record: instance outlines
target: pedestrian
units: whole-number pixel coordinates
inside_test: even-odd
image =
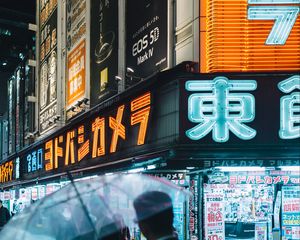
[[[2,229],[7,222],[9,221],[10,217],[11,217],[8,209],[3,206],[3,203],[1,199],[0,201],[0,230],[2,230]]]
[[[174,230],[173,223],[173,219],[174,217],[172,201],[169,195],[163,192],[157,191],[149,191],[140,195],[135,199],[133,204],[135,209],[137,218],[136,220],[139,226],[141,231],[145,237],[149,240],[178,240],[178,236]]]
[[[128,227],[127,225],[126,227],[123,217],[122,218],[121,214],[116,214],[115,216],[114,214],[114,219],[116,222],[121,232],[121,239],[124,240],[129,240],[131,239],[130,235],[130,231]]]

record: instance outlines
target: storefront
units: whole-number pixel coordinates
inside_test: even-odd
[[[185,206],[175,203],[175,224],[181,239],[203,239],[216,240],[236,238],[269,239],[276,235],[277,228],[282,229],[277,233],[284,239],[297,239],[299,231],[297,224],[299,220],[295,209],[300,206],[297,201],[298,193],[293,189],[299,187],[299,118],[297,114],[299,110],[299,75],[285,74],[268,75],[264,74],[199,74],[185,71],[192,68],[188,64],[159,74],[104,102],[78,117],[54,134],[10,157],[6,163],[18,160],[20,173],[15,177],[2,182],[3,196],[15,194],[26,203],[37,200],[68,183],[67,171],[76,179],[117,172],[141,172],[166,177],[178,184],[189,188],[193,195]],[[238,172],[219,167],[245,167]],[[281,167],[294,166],[295,170],[287,171]],[[250,167],[259,167],[260,171],[254,170],[250,171]]]

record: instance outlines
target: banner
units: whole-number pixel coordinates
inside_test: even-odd
[[[190,198],[189,199],[189,222],[188,226],[189,232],[189,236],[191,240],[196,240],[200,239],[199,226],[200,228],[199,220],[200,222],[199,215],[199,199],[200,191],[199,193],[200,188],[200,184],[199,179],[200,181],[200,176],[197,174],[190,176],[190,186],[189,190],[191,194]]]
[[[167,8],[168,0],[127,0],[126,31],[126,65],[134,70],[134,76],[132,80],[136,80],[134,78],[145,78],[167,67],[167,52],[168,46],[167,42],[168,37],[167,30],[167,19],[168,13]]]
[[[39,128],[41,134],[55,127],[55,123],[50,121],[58,114],[57,105],[57,0],[53,0],[51,1],[41,1],[40,8],[40,68],[39,87],[40,85],[39,93],[40,97],[39,106]]]
[[[68,55],[68,78],[66,94],[67,94],[67,108],[83,97],[85,94],[85,80],[86,82],[85,76],[86,70],[85,72],[86,57],[85,50],[86,52],[85,41],[84,39],[75,49]]]
[[[117,93],[117,82],[114,77],[118,75],[118,1],[112,1],[96,0],[91,2],[91,46],[90,50],[91,58],[91,80],[90,84],[91,104],[93,106],[101,102],[105,98]]]
[[[300,185],[295,185],[297,186],[286,186],[282,187],[282,239],[286,239],[293,240],[299,239],[300,233]]]
[[[82,100],[86,95],[86,68],[87,64],[86,59],[86,45],[87,23],[87,0],[68,0],[67,3],[67,67],[66,93],[66,116],[67,120],[76,115],[84,109],[78,106],[78,105],[78,101]],[[76,112],[69,109],[77,105]]]
[[[205,193],[204,197],[205,205],[205,239],[208,240],[224,240],[225,238],[225,229],[224,208],[224,194],[221,189],[220,191],[213,193]]]
[[[267,228],[268,230],[267,223],[265,222],[261,222],[263,223],[255,223],[255,240],[266,240],[268,239]]]

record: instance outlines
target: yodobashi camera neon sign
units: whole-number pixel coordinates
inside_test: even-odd
[[[229,139],[229,132],[231,132],[239,138],[243,140],[252,140],[256,135],[256,130],[246,125],[255,119],[255,97],[247,91],[253,91],[257,89],[257,84],[255,80],[230,80],[222,76],[209,80],[191,80],[186,82],[185,89],[190,92],[195,92],[188,97],[188,117],[189,121],[197,125],[185,131],[186,136],[192,140],[199,140],[203,138],[212,131],[212,137],[215,142],[227,142]],[[295,75],[278,83],[278,89],[287,94],[280,99],[280,117],[279,136],[282,139],[295,139],[300,137],[300,75]]]
[[[284,45],[290,34],[298,16],[300,11],[300,6],[292,6],[288,4],[300,4],[300,0],[248,0],[248,20],[275,20],[274,24],[266,40],[265,45]]]
[[[59,168],[59,166],[68,166],[76,164],[84,160],[89,154],[92,159],[104,157],[106,155],[118,152],[118,144],[121,140],[125,143],[132,137],[136,137],[135,141],[135,145],[138,146],[145,144],[146,135],[151,108],[151,92],[146,92],[146,93],[130,101],[129,104],[122,104],[118,106],[116,113],[99,115],[88,121],[77,126],[70,130],[47,141],[44,148],[45,154],[45,170],[48,171]],[[133,128],[137,128],[138,130],[137,136],[129,136],[128,131]],[[125,119],[124,115],[127,110],[130,119]],[[108,137],[107,131],[111,133],[111,137]],[[86,131],[91,128],[90,132]]]

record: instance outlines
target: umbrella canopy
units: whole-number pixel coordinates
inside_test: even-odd
[[[143,174],[116,174],[108,176],[104,175],[87,180],[73,182],[50,195],[35,203],[21,213],[13,217],[0,234],[0,239],[8,239],[20,240],[35,239],[44,240],[58,239],[63,240],[96,239],[100,239],[117,231],[125,226],[132,226],[137,218],[133,205],[133,201],[142,194],[151,191],[157,191],[167,193],[171,198],[173,203],[184,202],[189,194],[186,190],[177,186],[168,180]],[[163,204],[159,204],[149,211],[146,210],[139,214],[139,218],[146,218],[152,215],[163,211],[170,206]]]

